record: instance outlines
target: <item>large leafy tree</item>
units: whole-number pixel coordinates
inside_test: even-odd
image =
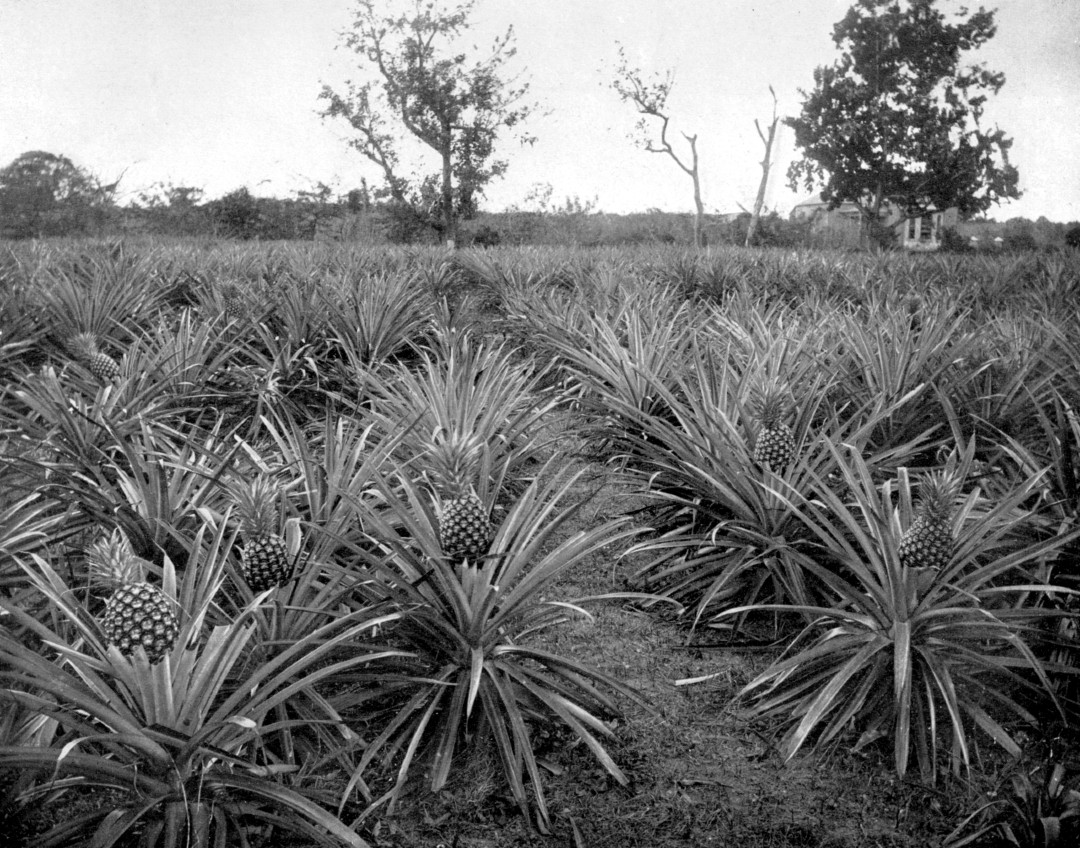
[[[23,238],[73,234],[86,232],[106,214],[117,184],[104,185],[92,174],[76,165],[67,157],[42,151],[31,151],[22,154],[0,171],[0,233],[8,237]]]
[[[528,87],[507,76],[507,63],[515,54],[512,27],[496,40],[487,54],[476,59],[458,44],[470,27],[473,0],[448,8],[439,0],[410,0],[404,12],[386,13],[387,2],[358,0],[352,30],[345,34],[344,45],[357,54],[373,78],[360,84],[348,83],[343,93],[325,85],[321,94],[324,118],[345,118],[356,133],[350,144],[381,169],[389,196],[400,205],[435,213],[433,222],[449,242],[455,239],[457,217],[472,215],[486,184],[505,173],[507,162],[493,157],[499,133],[518,130],[531,108],[523,102]],[[404,175],[401,154],[401,127],[437,155],[440,169],[419,177]]]
[[[991,39],[997,30],[992,10],[961,11],[949,21],[932,0],[858,0],[833,30],[833,39],[842,54],[834,64],[815,69],[813,91],[803,93],[802,114],[784,121],[793,129],[802,157],[791,165],[788,176],[792,189],[822,187],[822,197],[835,206],[843,202],[857,203],[868,229],[873,230],[888,203],[909,217],[933,209],[957,208],[962,217],[978,214],[1003,199],[1018,197],[1018,173],[1007,157],[1012,142],[999,128],[985,129],[981,123],[988,96],[1000,91],[1005,77],[981,64],[962,65],[963,56]]]
[[[258,235],[260,214],[258,199],[254,197],[246,187],[241,187],[208,204],[210,213],[219,234],[228,238],[251,239]]]

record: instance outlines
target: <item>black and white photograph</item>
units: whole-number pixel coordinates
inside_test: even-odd
[[[0,848],[1074,848],[1080,844],[1080,0],[141,0],[0,0]]]

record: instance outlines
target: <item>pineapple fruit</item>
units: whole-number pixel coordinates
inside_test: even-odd
[[[278,506],[281,490],[267,477],[260,477],[239,487],[234,494],[244,544],[241,553],[241,571],[250,588],[257,593],[285,584],[292,576],[296,559],[286,539],[279,533]]]
[[[915,569],[931,569],[938,570],[948,565],[954,553],[955,543],[952,528],[952,520],[956,490],[955,482],[950,475],[944,472],[937,472],[926,475],[921,484],[913,522],[903,534],[898,547],[899,558],[902,566]]]
[[[122,655],[129,656],[140,646],[144,649],[151,664],[159,663],[174,647],[178,634],[178,620],[172,602],[156,587],[145,581],[145,562],[135,555],[128,539],[118,529],[91,544],[87,553],[92,581],[113,590],[100,621],[108,643],[116,646]]]
[[[78,360],[84,364],[98,380],[104,383],[110,382],[120,376],[121,370],[117,361],[100,349],[97,337],[93,332],[80,332],[70,340],[69,346]]]
[[[227,321],[237,323],[242,322],[245,318],[247,309],[240,286],[234,282],[229,281],[222,286],[221,295],[224,314]]]
[[[491,541],[492,527],[486,509],[475,491],[459,489],[454,496],[443,499],[439,517],[440,542],[444,553],[447,557],[456,562],[467,561],[474,566],[486,551]]]
[[[784,391],[775,385],[767,385],[760,393],[755,404],[755,410],[759,423],[759,429],[753,455],[754,462],[763,467],[767,466],[777,473],[782,473],[795,459],[796,446],[792,430],[783,420],[789,411]]]
[[[431,460],[431,471],[438,501],[438,526],[440,543],[444,556],[456,563],[466,562],[471,565],[477,565],[480,558],[486,553],[493,534],[493,528],[486,507],[469,481],[473,475],[480,446],[475,439],[461,438],[441,438],[437,435],[428,447],[428,453]]]

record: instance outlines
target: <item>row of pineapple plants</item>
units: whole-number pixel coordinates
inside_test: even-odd
[[[686,604],[693,627],[723,629],[768,606],[806,621],[786,665],[750,685],[761,715],[792,722],[786,750],[835,742],[857,727],[862,745],[890,737],[902,772],[910,750],[931,774],[942,746],[934,728],[950,726],[949,765],[967,762],[971,721],[1012,752],[1007,729],[972,697],[950,708],[946,682],[928,686],[919,634],[895,623],[937,616],[954,598],[1027,596],[1014,615],[994,608],[992,627],[960,616],[955,629],[964,638],[1022,646],[1022,628],[1055,610],[1029,602],[1051,591],[1076,512],[1070,446],[1075,444],[1076,350],[1066,313],[1039,322],[1007,309],[993,312],[962,283],[932,288],[923,280],[894,281],[899,291],[922,291],[921,303],[867,279],[791,304],[789,287],[744,276],[718,290],[693,279],[699,256],[545,255],[226,254],[198,269],[191,256],[138,258],[113,245],[87,257],[23,256],[4,265],[9,291],[35,308],[5,311],[5,462],[24,482],[5,516],[5,587],[34,620],[45,613],[42,585],[26,586],[26,561],[62,573],[92,608],[105,561],[123,585],[193,560],[190,539],[231,524],[215,618],[256,622],[237,663],[284,653],[301,667],[240,747],[274,760],[253,767],[265,784],[301,788],[331,763],[348,777],[337,807],[325,796],[293,802],[294,820],[326,835],[353,809],[368,823],[379,801],[396,802],[423,751],[436,758],[431,785],[440,789],[477,726],[495,740],[513,797],[545,826],[548,815],[530,739],[537,720],[568,724],[617,778],[626,779],[601,742],[620,682],[519,644],[518,635],[556,623],[566,610],[539,603],[540,592],[566,568],[629,533],[629,521],[610,521],[546,552],[570,517],[565,453],[543,467],[537,433],[565,407],[581,428],[585,458],[609,461],[656,500],[634,558],[645,559],[633,586]],[[313,631],[344,618],[377,639],[345,662],[338,678],[305,682]],[[210,828],[199,806],[181,816],[167,796],[160,819],[101,822],[99,833]],[[973,688],[1017,660],[992,654],[988,662],[965,661],[955,679]],[[831,615],[863,623],[841,647],[815,645]],[[297,715],[335,728],[295,754]],[[120,528],[141,562],[105,550],[91,536]],[[392,717],[374,739],[342,747],[373,715]],[[880,631],[910,635],[875,641],[853,666],[846,645]],[[909,672],[880,658],[907,637]],[[1046,662],[1019,646],[1019,662],[1037,679]],[[1007,587],[1032,561],[1042,568],[1027,589]],[[396,770],[388,790],[373,790],[370,772]],[[800,257],[775,256],[770,274],[798,268]],[[878,678],[894,681],[895,697],[880,701]],[[856,615],[864,595],[888,601]],[[808,702],[816,682],[832,694]],[[330,701],[319,687],[350,690]]]
[[[491,737],[515,801],[544,828],[550,820],[530,739],[536,727],[563,723],[621,777],[601,742],[622,683],[567,659],[519,645],[519,638],[565,619],[568,607],[540,601],[552,579],[625,533],[617,520],[561,537],[575,510],[568,500],[574,475],[543,463],[536,428],[552,401],[536,388],[543,369],[527,369],[500,346],[484,345],[429,303],[417,310],[416,276],[364,278],[364,296],[382,299],[368,310],[374,326],[352,326],[355,360],[346,359],[347,381],[302,407],[272,393],[244,415],[221,407],[206,388],[214,374],[266,343],[309,342],[283,336],[276,316],[227,316],[209,308],[230,290],[215,283],[199,307],[144,308],[156,279],[128,280],[136,308],[111,310],[109,322],[83,321],[103,309],[78,301],[116,293],[92,274],[66,278],[34,296],[73,307],[76,319],[13,351],[5,389],[4,478],[14,482],[3,529],[5,702],[25,716],[0,750],[13,808],[25,810],[93,785],[101,804],[33,836],[36,844],[125,844],[225,844],[288,827],[324,843],[366,844],[359,834],[384,803],[393,804],[423,759],[437,790],[448,781],[464,739]],[[70,343],[85,332],[111,344],[116,369],[93,368],[88,347]],[[158,348],[162,325],[186,330]],[[314,372],[342,362],[312,360]],[[410,307],[388,316],[396,301]]]
[[[1076,451],[1080,441],[1080,306],[1077,256],[1048,260],[1041,280],[1010,280],[1012,296],[952,279],[949,285],[862,285],[856,292],[819,290],[797,303],[755,280],[710,295],[630,284],[613,299],[608,288],[514,286],[513,314],[560,363],[576,388],[592,458],[609,462],[652,498],[650,537],[628,553],[640,563],[630,585],[674,598],[688,606],[690,639],[705,629],[735,635],[750,616],[784,615],[784,651],[740,696],[748,718],[769,720],[788,759],[804,749],[888,747],[900,777],[914,760],[923,779],[970,771],[985,741],[1018,760],[1023,752],[1018,740],[1080,717],[1076,684],[1077,563],[1080,552]],[[1014,833],[992,803],[949,836],[957,845]],[[472,264],[492,279],[497,268],[487,257]],[[1043,833],[1037,815],[1027,833]],[[941,260],[927,264],[932,273],[948,265]],[[1050,763],[1058,788],[1064,775]]]

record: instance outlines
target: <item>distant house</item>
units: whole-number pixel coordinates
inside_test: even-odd
[[[809,221],[810,233],[813,240],[822,246],[841,247],[855,247],[861,243],[862,213],[854,203],[845,202],[832,209],[818,194],[795,205],[790,216],[792,221]],[[927,251],[938,250],[941,245],[943,228],[955,227],[958,221],[957,209],[953,207],[946,210],[931,210],[924,214],[910,217],[904,215],[898,208],[885,204],[883,222],[887,226],[891,226],[896,233],[896,245],[905,249]]]
[[[728,224],[733,223],[744,217],[749,218],[751,213],[744,211],[738,211],[736,212],[730,212],[718,213],[709,217],[716,222]]]

